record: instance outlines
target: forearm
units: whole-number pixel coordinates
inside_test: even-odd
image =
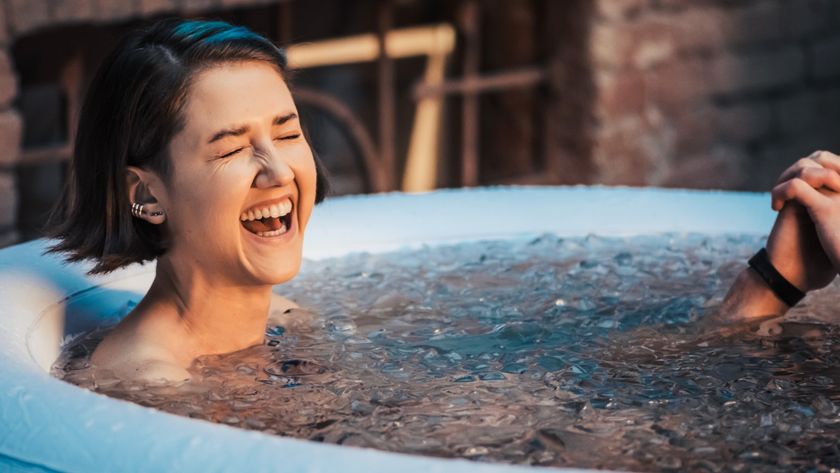
[[[769,263],[782,278],[803,293],[823,287],[830,283],[837,273],[825,252],[819,239],[815,228],[806,209],[799,204],[789,203],[780,211],[769,237],[766,246]],[[727,295],[721,308],[720,318],[734,322],[753,320],[772,315],[783,316],[790,307],[771,290],[767,282],[753,268],[745,267],[737,277]]]
[[[739,273],[725,298],[721,308],[720,315],[723,319],[734,322],[755,320],[772,315],[782,316],[790,308],[779,299],[756,272],[750,268],[746,268]]]

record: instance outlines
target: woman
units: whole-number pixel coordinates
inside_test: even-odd
[[[303,237],[314,204],[323,199],[327,187],[323,172],[302,131],[297,109],[288,87],[285,54],[266,39],[246,29],[221,22],[169,20],[129,35],[103,63],[90,87],[80,118],[66,207],[60,210],[52,236],[59,240],[52,250],[68,254],[68,260],[96,260],[92,273],[104,273],[132,263],[158,259],[153,286],[134,310],[111,331],[92,354],[92,364],[122,379],[181,381],[191,377],[186,369],[199,355],[230,353],[262,342],[272,299],[271,286],[290,280],[299,270]]]

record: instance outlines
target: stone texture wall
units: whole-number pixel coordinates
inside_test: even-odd
[[[596,90],[594,144],[591,157],[596,170],[593,181],[611,184],[658,185],[686,187],[767,190],[784,167],[815,149],[840,149],[840,2],[829,0],[599,0],[591,31],[590,51]]]

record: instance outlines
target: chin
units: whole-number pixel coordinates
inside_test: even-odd
[[[274,285],[284,283],[295,277],[299,272],[302,261],[302,241],[296,234],[293,239],[284,241],[282,238],[259,241],[249,235],[250,241],[256,241],[262,244],[256,247],[245,246],[241,267],[256,285],[264,285],[269,284]]]
[[[293,262],[286,260],[280,264],[270,267],[260,268],[255,278],[265,284],[275,285],[287,282],[295,277],[299,272],[301,262],[299,258]]]

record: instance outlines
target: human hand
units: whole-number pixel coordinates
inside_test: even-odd
[[[802,195],[810,195],[810,190],[831,190],[836,192],[840,191],[840,175],[840,156],[826,151],[816,151],[807,157],[798,160],[781,174],[771,192],[773,210],[779,211],[788,200],[794,199]],[[812,189],[807,189],[806,185]]]
[[[824,151],[820,151],[800,160],[783,172],[771,193],[773,209],[782,211],[767,242],[772,264],[787,278],[783,266],[792,274],[789,281],[804,291],[823,287],[832,281],[840,268],[840,156]],[[783,218],[784,209],[792,205],[795,210],[791,211],[790,223],[777,230]]]
[[[835,267],[824,250],[816,228],[807,210],[795,200],[785,204],[779,213],[767,241],[767,250],[770,261],[783,277],[800,290],[806,292],[824,287],[830,283],[838,273]]]
[[[840,227],[840,217],[832,214],[840,208],[839,193],[824,188],[824,183],[840,190],[840,158],[830,153],[815,153],[811,157],[801,159],[782,174],[772,193],[773,200],[772,205],[779,213],[768,238],[767,249],[770,261],[783,277],[803,292],[821,288],[829,284],[837,274],[837,262],[840,258],[830,258],[828,252],[830,247],[833,255],[840,255],[840,245],[829,246],[833,240],[829,234],[823,239],[814,220],[814,215],[819,220],[822,232],[830,234],[830,222],[836,222],[836,226]],[[759,321],[783,315],[789,307],[778,298],[755,271],[745,268],[737,277],[724,300],[717,320],[729,322]],[[806,200],[810,205],[810,210],[801,201]]]

